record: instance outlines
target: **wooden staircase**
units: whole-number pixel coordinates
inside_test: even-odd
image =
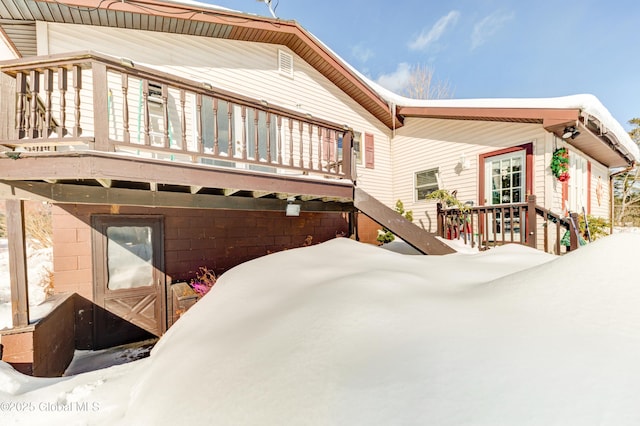
[[[388,207],[376,199],[360,188],[354,187],[354,206],[363,213],[382,226],[388,229],[407,243],[423,254],[436,255],[455,253],[456,251],[440,240],[436,238],[437,234],[428,232],[406,219],[396,211]]]

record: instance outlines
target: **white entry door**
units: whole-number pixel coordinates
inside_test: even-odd
[[[485,183],[486,205],[505,205],[525,202],[526,190],[526,149],[513,152],[485,158]],[[510,240],[513,233],[513,240],[520,240],[521,224],[521,218],[518,210],[505,210],[490,215],[489,221],[490,225],[489,234],[490,239],[499,239]]]

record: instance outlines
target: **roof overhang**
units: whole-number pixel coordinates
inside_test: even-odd
[[[403,117],[414,117],[461,120],[487,121],[541,124],[543,128],[561,138],[567,126],[577,126],[580,133],[577,137],[565,139],[565,141],[596,160],[609,167],[624,167],[634,163],[633,157],[615,137],[612,132],[603,131],[604,127],[597,120],[584,114],[577,108],[507,108],[473,107],[397,107],[397,113]]]

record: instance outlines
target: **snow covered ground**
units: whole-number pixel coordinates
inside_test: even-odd
[[[640,233],[625,233],[606,237],[560,258],[521,246],[503,246],[483,253],[440,256],[408,256],[340,238],[318,245],[275,253],[238,266],[222,275],[213,289],[162,337],[147,359],[58,379],[27,378],[0,362],[0,408],[3,424],[172,424],[295,425],[300,424],[401,425],[635,425],[640,424],[640,308],[640,282],[634,270]]]

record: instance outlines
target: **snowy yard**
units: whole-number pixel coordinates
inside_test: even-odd
[[[513,244],[481,253],[440,256],[408,256],[340,238],[318,245],[272,254],[237,267],[222,275],[210,293],[184,315],[157,344],[148,359],[59,379],[37,379],[18,374],[8,365],[0,362],[0,408],[3,424],[94,424],[365,425],[635,425],[640,424],[640,281],[633,270],[640,245],[640,233],[628,233],[609,236],[561,258]]]
[[[51,309],[51,305],[46,302],[46,288],[48,275],[52,269],[52,249],[50,248],[35,250],[29,248],[28,253],[29,258],[27,263],[28,269],[29,291],[30,317],[33,320],[43,317]],[[12,324],[11,319],[11,308],[8,253],[7,242],[7,238],[0,238],[0,330],[4,328],[11,328]]]

